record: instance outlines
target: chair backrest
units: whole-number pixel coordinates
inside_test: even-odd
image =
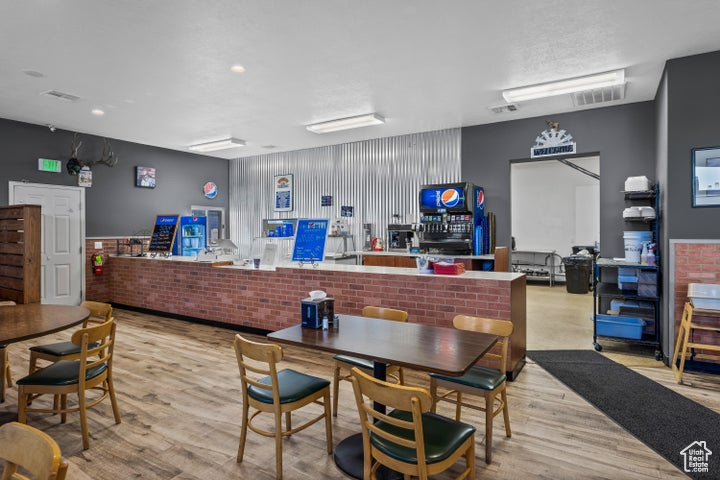
[[[250,385],[267,390],[272,391],[273,395],[274,403],[279,403],[279,395],[276,364],[283,359],[283,353],[282,349],[279,345],[256,342],[246,339],[236,333],[234,345],[241,377],[243,396],[247,397],[248,387]],[[267,377],[268,375],[271,379],[270,385],[258,382],[258,378]],[[251,376],[250,373],[255,374]]]
[[[94,323],[95,324],[104,323],[112,318],[112,306],[107,303],[92,301],[85,301],[80,305],[90,311],[90,317],[83,323],[83,327],[86,327],[90,324]]]
[[[76,330],[71,337],[71,341],[76,345],[81,346],[79,380],[84,381],[86,371],[94,367],[105,364],[110,372],[112,368],[112,362],[114,346],[116,323],[113,317],[110,320],[102,324],[92,325]],[[92,357],[98,357],[91,361],[89,359]],[[97,345],[93,345],[96,341]]]
[[[403,322],[407,322],[408,318],[408,314],[406,311],[388,308],[373,306],[365,306],[362,310],[362,316],[381,319]]]
[[[4,301],[0,301],[0,306],[11,306],[16,305],[16,302],[9,300],[5,301],[4,299]]]
[[[456,315],[453,320],[454,327],[458,329],[486,333],[500,337],[496,345],[500,347],[501,354],[489,352],[482,357],[485,359],[498,360],[498,369],[504,372],[507,361],[508,340],[513,331],[514,326],[511,321],[463,315]]]
[[[11,422],[0,426],[0,458],[6,461],[2,475],[3,480],[28,478],[16,474],[17,467],[21,467],[31,474],[35,480],[64,480],[68,466],[67,462],[61,457],[61,453],[57,444],[50,436],[35,428],[16,422]]]
[[[356,367],[352,367],[352,382],[364,438],[368,438],[370,432],[393,443],[415,450],[419,466],[426,462],[422,424],[422,414],[429,411],[432,405],[432,398],[429,392],[423,388],[399,385],[379,380],[365,373]],[[392,409],[410,412],[412,420],[408,421],[393,417],[375,410],[373,402],[378,402]],[[375,426],[378,420],[394,426],[401,429],[413,431],[414,435],[406,439]]]
[[[508,247],[495,247],[494,254],[494,271],[499,272],[507,272],[509,269],[509,254]]]

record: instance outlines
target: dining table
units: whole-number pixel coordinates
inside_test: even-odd
[[[90,316],[90,311],[86,308],[78,306],[43,304],[37,303],[0,306],[0,345],[11,344],[57,332],[82,323]],[[4,358],[0,355],[0,363],[4,363]],[[0,368],[0,372],[5,371]]]
[[[497,336],[483,333],[409,322],[396,322],[373,318],[341,314],[336,316],[331,327],[326,330],[302,327],[300,324],[270,333],[266,336],[275,342],[330,352],[362,357],[373,361],[375,377],[385,381],[387,364],[451,376],[462,376],[499,341]],[[344,439],[335,447],[334,460],[339,469],[352,478],[363,478],[363,457],[362,434],[358,433]],[[376,403],[375,408],[384,412],[384,406]],[[386,478],[393,478],[391,473],[385,472]]]

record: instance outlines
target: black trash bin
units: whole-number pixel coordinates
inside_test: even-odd
[[[592,274],[592,256],[573,255],[568,257],[563,257],[563,263],[565,267],[566,288],[568,293],[581,294],[586,294],[589,290],[589,286]]]

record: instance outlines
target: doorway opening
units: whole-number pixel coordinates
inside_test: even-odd
[[[600,159],[599,155],[560,157],[548,159],[511,162],[511,229],[514,247],[511,261],[514,271],[527,274],[528,280],[547,281],[550,286],[565,280],[562,258],[581,250],[583,246],[593,253],[600,239],[600,191],[599,187]]]

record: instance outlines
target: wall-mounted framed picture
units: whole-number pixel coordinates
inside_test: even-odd
[[[136,166],[136,181],[135,185],[138,187],[151,188],[155,188],[156,184],[156,169],[151,167]]]
[[[720,206],[720,147],[711,147],[707,148],[698,148],[692,149],[692,207],[705,207]]]
[[[294,207],[293,204],[293,174],[285,174],[283,175],[276,175],[274,178],[274,188],[275,196],[274,211],[292,211]]]

